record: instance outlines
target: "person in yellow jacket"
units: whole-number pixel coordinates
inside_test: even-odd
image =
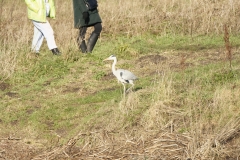
[[[61,53],[58,48],[55,42],[54,33],[54,32],[50,24],[47,19],[47,17],[49,17],[55,19],[56,14],[54,2],[53,0],[25,0],[26,5],[27,3],[28,11],[28,17],[31,21],[32,20],[34,27],[34,32],[32,44],[32,48],[31,46],[32,51],[38,54],[39,54],[40,49],[44,38],[46,38],[47,43],[49,50],[51,50],[54,55],[60,55]]]

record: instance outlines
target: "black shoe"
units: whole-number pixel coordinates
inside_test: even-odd
[[[87,53],[91,53],[98,39],[99,35],[95,33],[92,33],[88,41],[87,48]]]
[[[61,52],[57,49],[59,48],[55,48],[51,50],[54,55],[61,55]]]

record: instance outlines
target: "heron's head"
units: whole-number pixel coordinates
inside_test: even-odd
[[[116,58],[116,56],[114,55],[112,55],[107,58],[102,61],[111,60],[115,60]]]

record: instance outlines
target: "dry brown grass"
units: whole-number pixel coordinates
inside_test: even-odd
[[[229,34],[228,27],[227,25],[224,25],[224,37],[225,45],[227,52],[227,56],[226,56],[229,62],[230,68],[232,67],[232,53],[231,46],[229,38],[230,38]]]
[[[66,145],[56,148],[50,152],[37,156],[33,158],[34,160],[43,159],[53,160],[54,159],[68,159],[66,158],[74,159],[78,157],[88,160],[115,159],[115,160],[120,159],[124,160],[135,159],[148,159],[152,160],[163,159],[184,159],[187,155],[187,145],[191,137],[166,132],[151,134],[150,131],[148,136],[153,136],[151,137],[147,137],[143,135],[139,137],[133,137],[127,134],[123,135],[118,139],[113,138],[114,133],[103,130],[104,131],[99,132],[95,132],[86,134],[80,133],[68,141]],[[84,143],[82,148],[75,147],[75,145],[79,139],[84,139]]]
[[[236,0],[230,2],[226,0],[216,1],[201,1],[193,0],[189,1],[183,0],[178,1],[172,0],[167,1],[165,0],[157,1],[153,0],[143,1],[144,0],[134,1],[121,0],[117,2],[112,0],[113,1],[99,1],[99,9],[103,22],[103,34],[110,34],[115,36],[119,34],[132,35],[136,35],[150,32],[158,35],[171,34],[184,34],[189,35],[212,34],[223,34],[223,24],[229,24],[229,33],[236,33],[239,31],[240,27],[238,19],[240,12],[238,7],[240,2]],[[31,22],[27,18],[26,4],[20,0],[1,0],[0,15],[0,38],[1,52],[4,52],[10,48],[12,52],[19,54],[21,50],[27,51],[32,40],[33,28]],[[55,33],[57,44],[63,52],[67,52],[75,48],[78,31],[73,28],[73,18],[72,3],[64,0],[56,0],[57,16],[56,20],[50,20]],[[68,55],[64,55],[66,59]],[[6,70],[12,70],[7,68],[6,68]]]
[[[165,1],[167,0],[156,1],[152,0],[144,1],[143,0],[135,1],[119,0],[117,4],[115,1],[99,1],[99,11],[103,20],[103,26],[104,28],[103,33],[108,33],[116,35],[119,34],[127,34],[132,35],[141,34],[147,32],[152,32],[160,35],[169,33],[174,34],[222,34],[223,32],[222,28],[224,24],[229,24],[229,31],[232,33],[236,33],[239,29],[238,15],[240,15],[240,11],[238,7],[240,2],[236,0],[230,2],[225,0],[217,1],[201,1],[193,0],[189,1],[183,0],[177,1],[173,0]],[[32,24],[27,19],[26,7],[23,1],[18,0],[16,1],[11,1],[1,0],[1,6],[0,10],[1,18],[1,36],[8,40],[13,40],[17,45],[24,44],[30,40],[31,40],[32,30]],[[72,4],[69,2],[61,0],[56,1],[57,13],[57,19],[51,22],[56,34],[58,44],[64,48],[73,42],[72,40],[76,38],[76,30],[73,29],[73,21]],[[12,25],[6,25],[10,23]]]
[[[138,34],[151,31],[153,33],[160,35],[169,33],[176,34],[180,33],[181,34],[213,34],[211,33],[219,34],[223,33],[222,28],[224,23],[229,23],[231,32],[236,32],[239,26],[238,17],[240,11],[238,7],[240,2],[235,0],[230,2],[225,0],[217,1],[209,1],[205,0],[200,2],[196,0],[187,1],[185,0],[178,0],[180,1],[170,0],[168,1],[164,0],[156,1],[152,0],[144,1],[143,0],[137,1],[133,1],[121,0],[117,3],[114,1],[107,1],[100,2],[100,12],[103,17],[104,22],[104,31],[106,32],[115,33]]]
[[[3,78],[2,79],[3,81],[11,77],[11,76],[14,72],[16,68],[16,63],[17,65],[16,60],[16,53],[13,52],[15,51],[10,51],[12,50],[5,52],[4,53],[6,54],[1,54],[1,50],[0,53],[0,61],[1,59],[0,68],[0,74]]]

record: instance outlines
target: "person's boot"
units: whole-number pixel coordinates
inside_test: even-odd
[[[98,39],[99,35],[95,33],[92,33],[88,41],[87,46],[87,53],[91,53]]]
[[[80,46],[79,44],[79,49],[83,52],[81,53],[86,53],[87,49],[87,47],[85,41],[86,40],[82,40]]]
[[[54,55],[61,55],[61,52],[57,49],[59,48],[55,48],[51,50]]]

